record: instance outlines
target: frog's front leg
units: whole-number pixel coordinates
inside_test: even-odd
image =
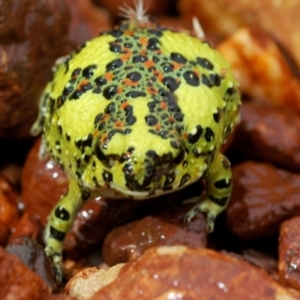
[[[78,211],[82,205],[84,200],[82,195],[82,191],[76,182],[71,180],[69,185],[69,189],[67,193],[63,196],[61,198],[57,205],[55,206],[50,215],[46,227],[44,239],[45,239],[45,251],[47,256],[51,259],[53,263],[54,273],[58,282],[61,282],[62,278],[62,261],[63,241],[66,235],[73,223]]]
[[[232,175],[230,165],[230,163],[226,157],[220,153],[215,157],[215,158],[210,167],[207,174],[207,194],[205,199],[201,199],[185,216],[185,221],[190,222],[191,220],[197,213],[202,212],[206,213],[207,217],[207,227],[209,232],[212,232],[214,227],[214,223],[217,216],[219,214],[225,209],[228,203],[231,194],[232,184]]]

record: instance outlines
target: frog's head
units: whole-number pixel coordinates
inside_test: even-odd
[[[103,118],[105,125],[100,122],[101,130],[101,134],[98,140],[97,150],[95,152],[101,167],[97,172],[101,174],[102,185],[106,185],[127,195],[131,195],[135,197],[147,197],[155,193],[160,193],[174,189],[182,186],[188,182],[190,178],[186,168],[188,152],[184,142],[183,116],[173,97],[170,96],[163,101],[159,101],[140,98],[134,99],[126,104],[119,104],[127,107],[123,119],[122,115],[116,116],[114,112]],[[119,107],[114,111],[119,114],[123,109]],[[124,119],[124,123],[119,121]]]
[[[130,144],[124,143],[119,145],[118,149],[121,154],[103,154],[106,152],[102,150],[98,150],[98,159],[100,159],[107,175],[110,174],[109,179],[109,186],[127,195],[138,196],[142,197],[150,195],[156,191],[162,190],[168,186],[170,187],[175,180],[175,170],[178,165],[182,163],[186,154],[183,148],[175,149],[171,147],[167,149],[163,147],[161,141],[157,144],[159,137],[152,139],[148,136],[143,139],[142,134],[139,143]],[[105,176],[102,177],[105,181]]]

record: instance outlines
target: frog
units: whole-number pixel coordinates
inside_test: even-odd
[[[50,214],[45,231],[45,251],[52,263],[56,279],[61,282],[63,276],[62,263],[63,241],[81,207],[90,199],[97,197],[140,200],[158,197],[184,188],[196,182],[206,180],[206,194],[195,198],[196,204],[185,214],[185,222],[189,222],[201,211],[207,215],[207,228],[210,233],[213,229],[216,217],[226,208],[231,194],[232,178],[230,162],[220,150],[239,121],[240,92],[229,63],[209,43],[192,32],[165,27],[147,17],[140,0],[135,10],[128,8],[124,10],[127,18],[111,30],[102,32],[65,57],[59,59],[52,71],[52,77],[46,86],[40,101],[39,115],[31,130],[32,135],[42,134],[40,157],[50,157],[61,167],[68,177],[69,185],[67,193],[63,195]]]

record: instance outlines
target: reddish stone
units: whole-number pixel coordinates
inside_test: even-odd
[[[90,300],[113,299],[196,299],[265,299],[300,299],[300,293],[296,292],[292,293],[289,289],[285,289],[279,284],[268,276],[265,272],[247,263],[226,255],[207,249],[190,249],[183,246],[174,246],[170,247],[164,247],[152,248],[146,251],[138,260],[127,263],[122,269],[118,277],[111,283],[96,293]]]
[[[230,231],[243,240],[247,240],[271,235],[279,229],[279,225],[285,220],[300,213],[300,188],[299,183],[300,179],[300,175],[279,169],[267,164],[248,161],[233,167],[233,189],[231,199],[226,210],[227,222]]]
[[[94,4],[92,1],[80,0],[75,1],[71,0],[65,0],[69,7],[71,15],[71,20],[68,39],[71,43],[72,47],[74,47],[82,44],[88,40],[97,36],[102,31],[108,30],[112,28],[112,21],[109,12]]]
[[[183,245],[191,247],[205,247],[207,235],[206,226],[206,217],[202,214],[197,215],[189,224],[184,224],[183,219],[188,207],[181,205],[183,204],[178,204],[173,206],[157,217],[149,216],[139,220],[126,224],[111,231],[106,237],[103,245],[102,254],[104,261],[111,266],[123,262],[134,260],[141,255],[148,249],[155,246],[172,245]]]
[[[5,248],[7,252],[13,254],[19,258],[29,269],[33,271],[50,287],[52,291],[57,291],[58,287],[54,279],[51,269],[50,263],[44,251],[43,247],[36,242],[30,238],[26,236],[19,236],[10,242]]]
[[[19,218],[17,203],[18,195],[8,183],[4,178],[0,177],[0,245],[5,245],[11,233],[14,229]]]
[[[30,128],[36,118],[38,105],[39,96],[47,81],[51,72],[55,59],[64,54],[69,22],[69,16],[66,4],[62,1],[58,0],[49,0],[45,1],[31,0],[24,1],[1,1],[1,14],[2,18],[1,23],[0,48],[1,55],[0,70],[1,91],[0,100],[0,110],[1,114],[0,123],[0,137],[15,138],[28,137]]]
[[[299,245],[300,237],[299,227],[300,225],[300,217],[296,217],[287,221],[282,224],[280,229],[279,250],[279,263],[278,261],[279,276],[280,280],[283,284],[294,288],[300,290],[300,243]]]
[[[241,256],[244,260],[259,268],[264,270],[274,279],[278,281],[279,278],[277,264],[277,258],[273,256],[267,254],[253,249],[246,249],[242,251]]]
[[[35,300],[45,299],[50,293],[50,289],[48,285],[36,274],[30,270],[14,255],[7,253],[4,249],[0,247],[0,298],[2,299]]]
[[[23,169],[22,178],[22,194],[21,194],[24,205],[24,211],[30,216],[37,218],[44,227],[48,216],[54,206],[59,200],[62,195],[67,192],[68,186],[68,181],[65,175],[59,167],[54,162],[49,159],[42,160],[38,158],[38,154],[41,140],[39,138],[36,142],[28,155]]]
[[[282,168],[296,172],[300,172],[300,119],[299,115],[292,111],[272,107],[272,106],[257,102],[244,102],[241,108],[241,122],[236,133],[233,148],[234,146],[235,155],[247,159],[254,159],[277,165]]]
[[[14,239],[19,236],[27,236],[37,241],[41,241],[42,231],[41,225],[39,221],[35,218],[34,217],[30,217],[27,213],[24,213],[17,223],[13,232],[10,236],[8,243],[9,243]]]

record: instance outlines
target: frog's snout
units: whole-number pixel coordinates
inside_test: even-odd
[[[185,156],[186,155],[183,147],[178,150],[178,151],[174,157],[172,156],[163,155],[163,156],[157,159],[154,163],[150,163],[145,166],[145,176],[149,178],[150,177],[151,177],[153,181],[159,182],[162,177],[168,174],[178,165],[184,160]]]

